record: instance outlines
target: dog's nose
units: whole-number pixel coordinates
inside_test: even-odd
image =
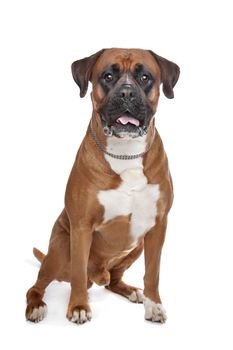
[[[135,98],[135,94],[133,88],[131,84],[123,84],[119,91],[119,97],[125,100],[133,100]]]

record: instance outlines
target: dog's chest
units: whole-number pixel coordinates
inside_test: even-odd
[[[157,210],[157,202],[159,198],[159,185],[153,184],[149,184],[146,177],[143,172],[142,158],[138,158],[129,160],[122,160],[111,158],[106,155],[106,159],[110,164],[111,168],[120,175],[122,181],[119,187],[115,189],[111,189],[103,191],[99,191],[98,196],[99,203],[104,206],[104,223],[120,216],[126,216],[130,214],[129,230],[133,240],[135,241],[146,233],[149,229],[155,225]],[[115,154],[134,154],[139,153],[145,149],[145,144],[140,139],[141,143],[135,144],[133,153],[130,147],[131,143],[126,144],[127,152],[122,149],[122,143],[119,147],[112,147],[108,143],[108,152],[114,151]]]

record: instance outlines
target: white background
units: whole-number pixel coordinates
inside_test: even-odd
[[[1,342],[6,349],[21,348],[27,349],[58,348],[123,348],[190,349],[232,349],[233,312],[232,261],[233,172],[232,167],[233,132],[232,127],[232,60],[232,16],[229,1],[173,1],[111,1],[9,0],[1,2],[0,17],[1,52],[0,56],[1,112],[0,146],[1,158],[1,233],[0,243],[1,293]],[[143,305],[135,305],[98,287],[90,291],[90,300],[93,311],[93,321],[82,326],[72,325],[65,317],[70,285],[55,283],[48,288],[46,299],[48,303],[48,317],[40,324],[35,325],[24,321],[25,291],[34,283],[39,267],[32,255],[32,247],[36,246],[46,252],[49,237],[52,225],[62,208],[66,183],[76,152],[84,134],[91,112],[90,96],[80,100],[78,88],[72,80],[70,65],[75,60],[89,55],[104,47],[136,47],[149,49],[179,64],[181,71],[180,79],[175,89],[175,100],[168,100],[162,94],[156,120],[168,154],[175,187],[175,202],[169,217],[169,226],[163,254],[161,273],[161,295],[168,314],[168,322],[163,326],[144,321]],[[128,282],[142,287],[143,263],[142,257],[127,273],[126,278]]]

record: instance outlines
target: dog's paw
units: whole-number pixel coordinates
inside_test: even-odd
[[[145,319],[154,322],[166,323],[167,318],[166,312],[162,304],[156,303],[151,300],[148,298],[144,298],[145,315]]]
[[[42,301],[35,303],[28,304],[26,311],[26,319],[32,322],[38,323],[38,322],[42,321],[44,317],[45,317],[47,312],[47,308],[46,304]]]
[[[144,298],[143,291],[140,289],[138,289],[134,291],[128,296],[128,298],[131,302],[138,303],[143,303]]]
[[[80,305],[73,308],[72,313],[70,310],[67,314],[67,318],[72,322],[78,324],[82,324],[86,322],[91,320],[92,316],[92,315],[89,305],[83,306]]]

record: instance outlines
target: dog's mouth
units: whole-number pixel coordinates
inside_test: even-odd
[[[129,114],[127,114],[120,116],[116,121],[116,123],[123,125],[125,125],[130,124],[135,126],[138,127],[140,123],[138,119],[135,118]]]
[[[104,122],[104,127],[103,129],[106,136],[111,136],[113,135],[120,138],[127,137],[135,138],[136,137],[145,135],[147,131],[147,127],[143,126],[141,121],[127,111],[121,115],[116,117],[112,123],[110,123]]]

